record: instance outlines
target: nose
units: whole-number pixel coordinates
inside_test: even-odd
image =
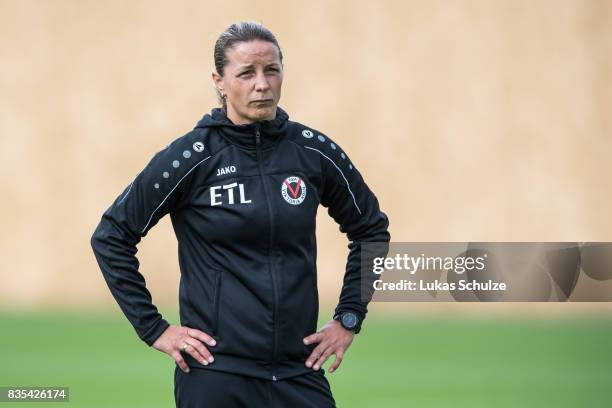
[[[266,92],[270,87],[268,81],[264,72],[257,72],[257,74],[255,80],[255,90],[258,92]]]

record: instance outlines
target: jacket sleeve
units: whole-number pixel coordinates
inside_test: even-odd
[[[322,155],[323,185],[321,204],[328,208],[328,214],[340,225],[340,231],[346,234],[350,242],[348,246],[349,250],[343,284],[335,314],[347,311],[353,311],[362,323],[367,312],[367,307],[373,295],[373,282],[379,277],[373,273],[372,268],[365,264],[362,269],[362,262],[369,263],[367,259],[362,258],[362,244],[366,242],[378,242],[384,245],[377,245],[384,253],[375,256],[386,256],[390,235],[388,231],[389,221],[385,213],[380,210],[379,203],[376,197],[366,184],[361,174],[350,161],[347,155],[339,147],[332,143],[332,148]],[[359,325],[357,331],[361,330]]]
[[[164,215],[181,207],[185,194],[187,182],[184,178],[186,163],[179,161],[182,149],[177,149],[177,140],[156,154],[132,182],[103,214],[100,221],[91,238],[91,245],[102,274],[113,296],[141,339],[150,347],[169,325],[152,302],[151,294],[146,287],[144,277],[139,271],[139,262],[136,256],[138,243],[147,233]]]

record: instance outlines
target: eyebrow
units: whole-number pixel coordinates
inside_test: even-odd
[[[253,64],[247,64],[249,65],[245,65],[239,66],[236,70],[237,72],[242,71],[246,69],[251,69],[254,67]],[[265,68],[272,67],[280,67],[280,64],[276,62],[275,62],[265,65]]]

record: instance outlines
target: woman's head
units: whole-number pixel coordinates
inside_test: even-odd
[[[212,77],[222,104],[228,116],[234,123],[239,124],[251,123],[256,121],[273,119],[276,114],[276,108],[280,98],[283,76],[282,53],[275,37],[268,29],[259,23],[251,22],[240,22],[230,26],[220,35],[215,44],[214,56],[216,72],[212,72]]]

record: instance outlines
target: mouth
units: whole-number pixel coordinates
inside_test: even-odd
[[[273,100],[271,99],[262,99],[260,100],[255,100],[250,102],[251,104],[260,105],[265,105],[273,103]]]

